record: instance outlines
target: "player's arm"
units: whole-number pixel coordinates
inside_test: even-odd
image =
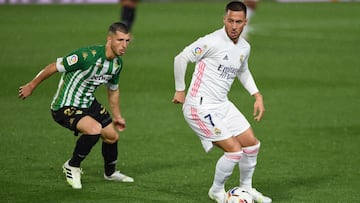
[[[181,53],[177,55],[174,60],[174,71],[175,87],[175,91],[176,89],[174,96],[172,100],[173,103],[178,104],[183,104],[185,100],[185,77],[188,61],[186,57],[185,57],[183,53]]]
[[[262,118],[265,111],[264,102],[263,103],[263,98],[258,89],[251,73],[247,66],[245,67],[243,67],[243,68],[238,75],[238,77],[240,81],[246,90],[255,98],[253,115],[255,120],[259,122]]]
[[[19,98],[24,99],[25,99],[32,94],[32,93],[39,84],[45,80],[58,71],[56,67],[56,63],[55,62],[48,65],[37,74],[36,77],[26,84],[22,86],[19,87],[19,91],[18,93]]]
[[[260,121],[262,118],[265,111],[264,102],[263,103],[263,98],[260,92],[256,92],[258,93],[253,94],[254,98],[255,98],[254,109],[253,115],[255,120],[258,121]]]
[[[108,100],[110,108],[113,118],[113,122],[117,130],[121,131],[125,130],[126,125],[125,124],[125,120],[121,115],[119,104],[120,98],[120,92],[118,88],[115,89],[113,88],[108,87],[107,91],[108,93]]]
[[[197,61],[199,61],[203,58],[204,58],[208,50],[207,51],[208,47],[210,47],[205,45],[212,41],[205,38],[199,38],[199,39],[183,49],[174,59],[174,67],[175,89],[175,93],[172,102],[176,104],[183,104],[185,100],[185,95],[186,95],[185,91],[186,87],[185,80],[186,71],[188,63],[193,63]]]

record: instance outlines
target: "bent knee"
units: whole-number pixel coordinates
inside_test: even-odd
[[[119,136],[115,131],[114,133],[108,134],[102,134],[103,141],[109,144],[112,144],[117,142],[119,138]]]
[[[79,121],[77,125],[77,128],[81,133],[90,135],[94,135],[101,134],[102,128],[101,124],[97,122],[91,118],[84,118]]]
[[[101,124],[98,124],[98,125],[90,127],[86,130],[89,131],[85,134],[100,134],[102,129],[102,128]]]
[[[236,138],[240,143],[242,147],[246,147],[256,145],[260,142],[255,136],[255,135],[252,129],[250,127],[249,129],[239,135],[236,136]]]

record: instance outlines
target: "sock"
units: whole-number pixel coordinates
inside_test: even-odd
[[[131,30],[131,28],[135,18],[135,10],[136,12],[135,8],[129,7],[124,6],[122,9],[121,17],[121,21],[127,25],[129,30]]]
[[[224,190],[226,180],[229,178],[232,173],[235,166],[239,161],[241,158],[243,153],[244,152],[241,151],[237,152],[225,152],[223,156],[219,159],[216,165],[215,174],[213,183],[212,187],[215,192]]]
[[[247,147],[242,148],[244,153],[243,156],[239,162],[240,176],[240,187],[247,189],[253,188],[252,187],[252,179],[255,169],[255,167],[257,163],[257,157],[260,147],[260,143],[257,144],[253,146]]]
[[[110,176],[115,172],[115,168],[117,160],[118,152],[118,147],[117,142],[110,144],[103,142],[102,145],[102,154],[104,159],[104,163],[105,175]]]
[[[72,158],[69,161],[69,165],[75,167],[80,167],[81,162],[83,161],[90,152],[92,148],[98,141],[100,137],[100,135],[81,135],[77,141],[73,154]]]

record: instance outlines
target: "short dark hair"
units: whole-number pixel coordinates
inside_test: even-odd
[[[228,12],[228,10],[235,11],[244,11],[245,15],[247,13],[247,9],[246,5],[242,2],[238,1],[233,1],[229,2],[226,6],[225,12]]]
[[[125,34],[128,34],[129,32],[128,26],[125,24],[121,22],[116,22],[110,25],[108,30],[110,34],[111,33],[115,34],[117,30],[118,31],[119,31]]]

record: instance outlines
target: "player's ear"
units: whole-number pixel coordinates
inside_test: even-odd
[[[248,22],[248,18],[245,18],[245,26]]]

